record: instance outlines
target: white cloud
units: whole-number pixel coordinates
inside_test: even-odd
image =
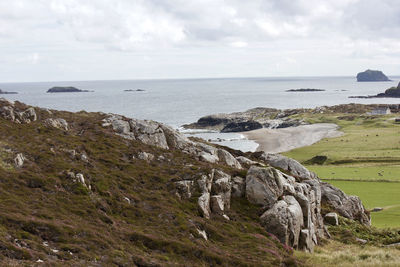
[[[71,79],[86,78],[74,70],[86,66],[85,75],[111,78],[122,77],[130,78],[134,68],[136,77],[192,76],[239,75],[234,66],[247,65],[244,75],[273,75],[265,70],[279,69],[279,75],[309,75],[328,74],[321,70],[333,70],[333,74],[346,74],[342,71],[355,71],[359,62],[384,65],[386,61],[394,73],[399,66],[392,63],[400,58],[400,18],[400,2],[393,0],[257,0],[250,1],[232,0],[26,0],[2,0],[0,4],[0,61],[11,69],[0,74],[0,79],[8,78],[17,70],[26,71],[26,66],[22,67],[23,62],[37,65],[44,74],[37,79],[67,78],[59,66],[71,70]],[[230,58],[234,61],[228,69],[224,61],[217,57],[218,52],[222,59]],[[100,61],[107,66],[97,67],[90,72],[94,62]],[[130,69],[124,67],[129,60],[134,60],[136,65],[132,65]],[[44,73],[53,73],[52,77],[46,78]],[[278,58],[292,59],[296,64]],[[308,67],[295,67],[305,63]],[[343,69],[343,63],[349,64]],[[180,65],[175,60],[182,60]],[[24,75],[14,75],[19,78]],[[206,68],[200,71],[199,67]],[[314,58],[317,53],[319,58]]]

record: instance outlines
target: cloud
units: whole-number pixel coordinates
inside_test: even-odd
[[[295,61],[297,66],[312,59],[317,52],[320,58],[330,59],[329,64],[350,59],[367,61],[376,60],[393,62],[393,57],[399,60],[400,28],[400,3],[396,0],[255,0],[249,1],[233,0],[37,0],[5,0],[0,2],[0,59],[3,64],[22,64],[22,58],[43,68],[50,68],[51,64],[76,69],[75,64],[91,66],[100,56],[107,62],[114,62],[114,57],[120,61],[114,63],[119,66],[127,57],[138,61],[138,65],[149,66],[149,70],[137,72],[146,75],[156,66],[150,64],[162,64],[175,61],[177,57],[184,56],[186,64],[207,63],[230,73],[233,65],[228,69],[216,54],[221,53],[223,59],[236,57],[236,64],[259,66],[259,72],[279,66],[279,73],[283,73],[287,70],[290,76],[299,71],[298,75],[305,74],[306,68],[296,68],[291,64]],[[177,64],[169,71],[190,76],[187,71],[195,69]],[[271,64],[270,68],[261,68],[262,64],[267,64],[269,57]],[[248,53],[248,58],[254,57],[250,61],[245,57],[236,53]],[[338,72],[342,71],[340,63],[336,63]],[[320,67],[316,67],[308,72],[325,69]],[[322,62],[314,63],[308,66],[316,66]],[[116,55],[122,52],[127,56]],[[293,62],[285,60],[291,58]]]

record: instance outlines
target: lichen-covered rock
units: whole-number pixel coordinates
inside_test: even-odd
[[[55,119],[51,118],[49,118],[45,120],[44,123],[49,126],[52,127],[60,129],[67,131],[68,131],[69,127],[69,126],[65,119],[59,118]]]
[[[138,159],[147,161],[148,162],[152,161],[154,159],[154,155],[150,153],[144,152],[139,152],[137,158],[138,156]]]
[[[24,161],[25,161],[25,157],[22,153],[18,153],[14,159],[14,163],[15,167],[19,168],[23,167]]]
[[[261,205],[267,208],[271,207],[283,194],[283,179],[282,174],[275,169],[271,167],[263,168],[252,166],[249,170],[246,177],[246,196],[250,203]]]
[[[242,169],[242,167],[240,163],[227,151],[222,149],[218,149],[217,152],[218,157],[220,161],[221,161],[227,165],[231,167],[233,167],[237,169]]]
[[[261,165],[260,163],[249,159],[243,156],[238,156],[240,157],[236,157],[236,160],[242,165],[249,167],[253,165]]]
[[[133,119],[129,121],[131,129],[134,134],[136,139],[146,144],[156,146],[165,149],[169,149],[166,138],[160,124],[156,122],[144,120],[139,120]]]
[[[330,207],[342,216],[354,220],[356,220],[363,224],[367,225],[371,225],[370,215],[365,209],[359,197],[355,196],[349,196],[339,189],[325,182],[321,182],[322,203]]]
[[[206,192],[205,191],[198,199],[198,207],[201,214],[204,218],[209,219],[210,217],[211,212],[210,207],[210,193]]]
[[[245,196],[245,187],[246,189],[245,179],[237,176],[232,178],[232,183],[231,196],[233,197],[240,198]]]
[[[211,190],[212,194],[213,195],[217,195],[221,196],[225,210],[229,210],[230,208],[231,196],[231,176],[225,173],[220,170],[214,170],[214,174],[212,186]]]
[[[22,111],[17,109],[12,102],[6,101],[2,98],[0,101],[2,105],[0,108],[0,116],[8,120],[12,121],[16,123],[21,123],[25,124],[30,123],[37,120],[37,115],[34,108],[32,107],[27,108],[27,109]]]
[[[297,248],[299,243],[300,232],[302,228],[303,224],[303,216],[302,211],[300,206],[294,197],[290,196],[285,196],[284,200],[281,200],[277,202],[268,210],[260,217],[262,225],[266,228],[268,232],[273,234],[284,244]]]
[[[304,180],[315,179],[317,178],[316,174],[312,172],[307,169],[297,161],[293,159],[283,156],[279,154],[263,153],[260,157],[260,159],[264,160],[266,163],[273,167],[281,169],[287,171],[293,176],[299,179],[300,180]]]
[[[224,201],[223,201],[221,196],[219,195],[214,195],[213,197],[212,195],[210,201],[211,211],[214,213],[222,216],[224,213]]]
[[[332,212],[327,214],[324,217],[324,222],[327,224],[335,226],[339,225],[338,217],[337,213]]]
[[[192,190],[194,183],[194,181],[190,180],[185,180],[176,182],[175,183],[177,193],[181,199],[187,199],[191,198],[192,194]]]

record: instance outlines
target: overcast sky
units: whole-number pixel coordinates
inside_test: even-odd
[[[0,82],[21,81],[37,81],[158,78],[282,76],[320,76],[353,75],[368,68],[382,70],[389,75],[400,74],[400,0],[392,0],[200,0],[0,0]]]

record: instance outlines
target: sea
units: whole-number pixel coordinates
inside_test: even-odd
[[[76,81],[54,82],[0,83],[0,90],[18,92],[18,94],[0,96],[10,100],[17,100],[30,105],[59,110],[100,112],[121,114],[128,117],[158,121],[169,125],[183,132],[188,135],[200,137],[210,141],[245,151],[254,151],[257,147],[256,143],[237,133],[220,133],[208,131],[184,130],[180,126],[197,121],[202,116],[219,113],[231,113],[257,107],[266,107],[282,109],[297,108],[313,108],[319,106],[352,103],[359,103],[368,104],[375,103],[396,104],[400,103],[400,99],[387,98],[361,99],[348,98],[357,95],[372,95],[383,92],[387,88],[398,85],[400,76],[391,76],[392,81],[386,82],[357,82],[355,77],[296,77],[274,78],[270,77],[248,78],[212,78],[188,79],[123,80]],[[45,93],[48,89],[55,86],[71,86],[84,90],[89,90],[94,92],[76,93]],[[326,90],[319,92],[286,92],[287,89],[309,88]],[[139,88],[145,91],[136,91]],[[134,90],[128,92],[124,90]]]

